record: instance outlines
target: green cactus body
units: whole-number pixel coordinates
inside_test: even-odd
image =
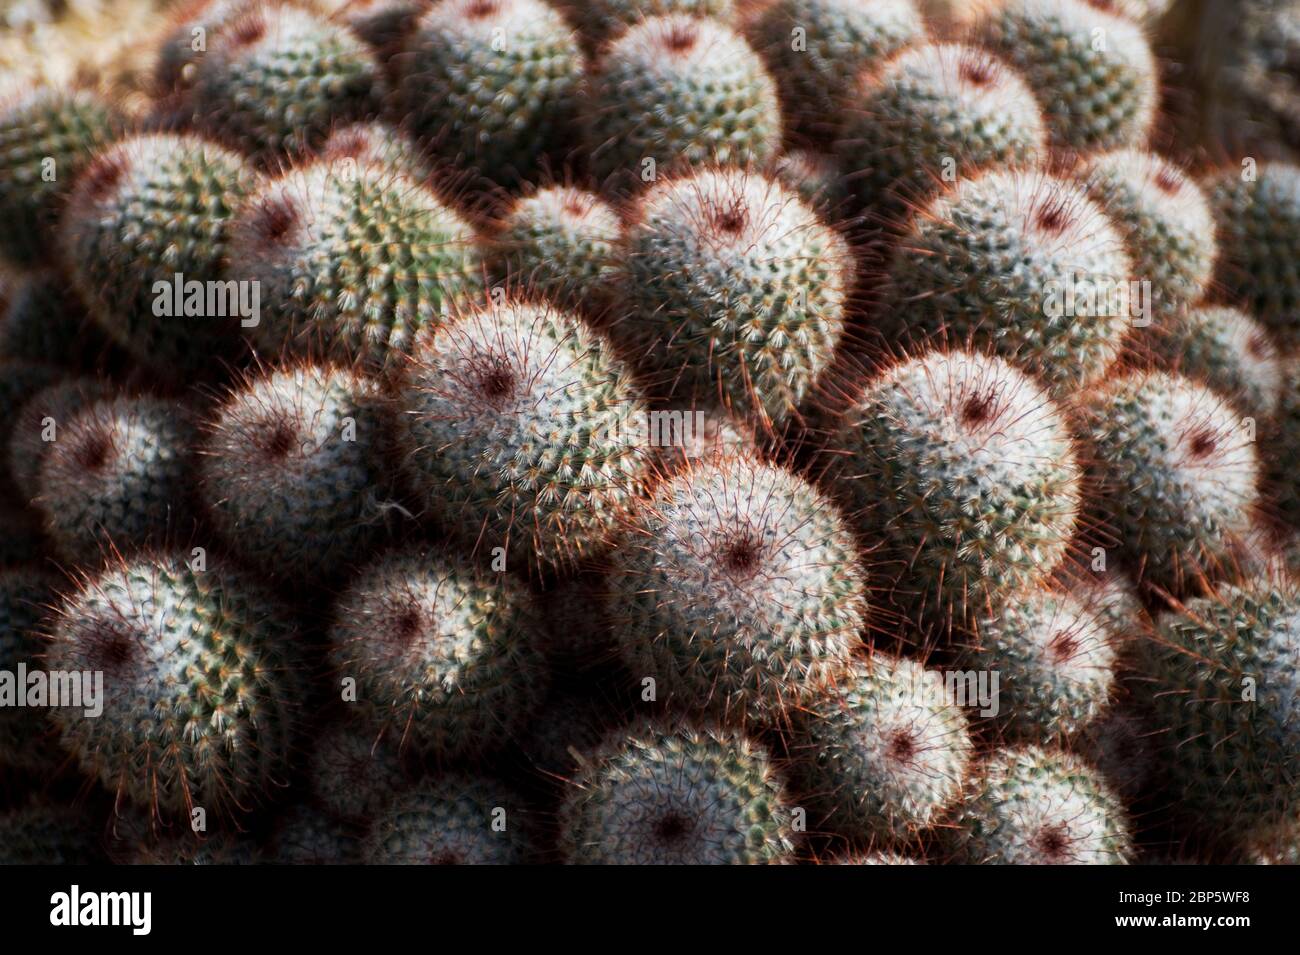
[[[969,766],[972,748],[965,717],[947,693],[942,675],[909,660],[875,656],[856,665],[850,678],[797,716],[792,734],[790,775],[797,791],[807,794],[814,821],[822,828],[863,844],[891,845],[912,840],[923,830],[937,823],[956,800]]]
[[[1250,428],[1222,397],[1181,377],[1158,372],[1127,375],[1083,397],[1084,435],[1091,448],[1096,485],[1095,506],[1139,578],[1180,593],[1201,579],[1235,569],[1238,551],[1252,530],[1252,511],[1258,500],[1259,467]]]
[[[376,818],[362,845],[362,860],[367,864],[408,865],[513,865],[527,862],[532,848],[528,832],[528,810],[518,795],[494,779],[454,772],[428,781],[399,796]]]
[[[130,553],[146,546],[165,544],[170,532],[180,530],[190,517],[189,490],[191,475],[190,451],[195,433],[187,412],[173,403],[150,397],[118,397],[92,403],[73,416],[44,456],[38,475],[39,492],[35,501],[50,540],[64,558],[85,565],[97,565],[110,553]]]
[[[226,397],[207,426],[199,460],[199,494],[220,534],[232,547],[271,575],[314,583],[333,577],[383,539],[391,513],[392,480],[388,461],[392,430],[387,404],[377,383],[349,370],[300,364],[246,380]]]
[[[386,168],[342,161],[309,165],[263,185],[237,215],[232,230],[229,277],[259,283],[264,314],[250,332],[254,345],[273,358],[283,353],[319,355],[381,367],[408,351],[421,328],[436,324],[462,298],[476,298],[482,284],[482,270],[472,228],[420,185]]]
[[[1079,513],[1081,473],[1065,417],[1032,381],[1000,359],[962,352],[932,352],[921,358],[904,361],[870,384],[834,430],[829,478],[864,526],[884,535],[888,557],[905,566],[906,575],[897,585],[898,596],[958,621],[993,612],[1010,594],[1046,578],[1066,555]]]
[[[1078,185],[1035,171],[997,171],[960,183],[913,218],[898,243],[888,271],[888,312],[894,318],[883,320],[882,329],[910,337],[989,347],[1063,394],[1104,375],[1118,356],[1130,323],[1132,266],[1121,233]]]
[[[1219,232],[1221,254],[1218,280],[1245,303],[1253,315],[1266,324],[1287,347],[1300,344],[1300,223],[1300,166],[1283,163],[1271,163],[1256,167],[1223,170],[1207,179],[1204,186],[1209,194]]]
[[[1150,290],[1151,321],[1156,325],[1181,314],[1200,299],[1209,287],[1218,253],[1214,219],[1205,193],[1178,167],[1153,153],[1129,149],[1095,155],[1078,174],[1093,199],[1106,211],[1126,239],[1135,278],[1147,283]]]
[[[974,28],[974,37],[1016,67],[1040,98],[1055,147],[1084,151],[1145,146],[1160,99],[1157,63],[1141,26],[1096,0],[1000,0]]]
[[[1033,746],[997,752],[981,767],[967,791],[948,837],[957,843],[956,855],[961,861],[973,864],[1024,865],[1028,864],[1087,865],[1126,864],[1132,860],[1133,848],[1123,807],[1096,771],[1075,757]]]
[[[345,590],[335,610],[330,653],[331,665],[341,678],[356,679],[358,702],[376,726],[391,730],[402,745],[442,762],[484,756],[520,734],[544,699],[546,667],[539,648],[539,622],[529,593],[514,577],[473,567],[456,556],[410,551],[385,556],[366,570]]]
[[[867,586],[852,533],[828,499],[797,476],[743,457],[728,457],[684,469],[637,511],[621,546],[613,552],[606,611],[629,672],[639,680],[649,676],[662,681],[661,696],[672,696],[677,706],[760,723],[781,723],[792,709],[832,682],[860,641],[867,614]]]
[[[153,71],[153,81],[156,92],[165,95],[186,89],[193,84],[198,65],[221,30],[239,21],[240,15],[255,11],[261,0],[192,0],[176,7],[171,19],[171,24],[157,50]],[[278,3],[287,3],[291,0],[274,0]]]
[[[104,862],[103,851],[95,835],[93,825],[88,824],[86,811],[39,802],[0,814],[0,866],[59,865],[88,865]]]
[[[792,861],[791,810],[766,752],[741,735],[713,728],[649,724],[635,732],[614,734],[586,758],[560,810],[561,850],[569,864],[771,864]]]
[[[6,224],[0,232],[0,257],[19,267],[48,263],[54,252],[54,226],[78,177],[97,152],[120,135],[124,123],[111,108],[91,93],[41,87],[0,101],[0,220]]]
[[[101,154],[78,181],[61,227],[60,244],[75,287],[101,326],[127,351],[158,374],[183,379],[219,372],[221,359],[236,355],[239,344],[240,305],[249,299],[222,274],[230,217],[252,184],[252,172],[240,156],[195,136],[163,134],[127,139]]]
[[[651,181],[682,168],[720,163],[736,165],[761,164],[775,156],[781,143],[782,119],[775,86],[756,54],[728,27],[715,21],[678,14],[648,19],[627,30],[598,59],[590,77],[586,104],[586,137],[592,170],[598,178],[625,182]]]
[[[392,792],[402,787],[405,776],[398,754],[367,725],[346,724],[333,727],[319,736],[307,769],[315,802],[329,815],[342,820],[357,820],[371,818],[379,811]]]
[[[998,614],[978,622],[975,642],[962,653],[964,664],[974,669],[999,672],[999,700],[998,727],[1010,740],[1047,745],[1079,734],[1102,715],[1116,689],[1117,651],[1105,615],[1072,595],[1041,586],[1008,599]]]
[[[103,672],[102,716],[90,717],[81,708],[61,707],[50,710],[66,748],[74,752],[83,771],[109,789],[154,812],[184,814],[197,805],[212,815],[243,809],[281,779],[292,744],[301,692],[294,666],[294,633],[277,605],[248,580],[214,569],[193,572],[178,555],[121,564],[90,580],[62,606],[45,661],[50,670]]]
[[[19,565],[0,569],[0,672],[16,674],[21,663],[32,671],[43,669],[41,659],[44,648],[40,636],[46,631],[61,580],[58,576],[37,566]],[[0,708],[0,764],[38,771],[49,769],[61,760],[52,724],[43,709],[15,706],[12,700]],[[26,688],[20,685],[14,688],[23,693]]]
[[[335,865],[356,864],[359,853],[358,841],[345,826],[310,808],[297,806],[279,821],[271,840],[271,857],[277,865]]]
[[[566,306],[598,315],[608,305],[609,287],[616,271],[615,248],[622,228],[617,213],[596,195],[572,186],[553,186],[517,199],[501,221],[495,240],[501,270],[507,282]]]
[[[857,94],[840,130],[835,150],[846,171],[846,186],[861,206],[893,210],[920,202],[945,188],[945,183],[973,177],[991,168],[1028,165],[1047,153],[1047,128],[1031,87],[1001,60],[981,49],[961,45],[931,43],[907,49],[877,69],[862,73]]]
[[[711,170],[667,182],[646,193],[625,236],[620,265],[621,296],[627,310],[614,331],[672,392],[755,416],[764,427],[777,427],[792,415],[821,372],[826,369],[843,334],[853,281],[853,262],[845,242],[789,189],[772,179],[736,170]]]
[[[763,55],[778,86],[784,110],[793,128],[812,138],[827,131],[826,127],[847,104],[852,91],[845,86],[860,73],[874,69],[899,50],[924,39],[926,26],[914,0],[880,0],[866,4],[855,0],[779,0],[764,9],[750,32],[752,43]]]
[[[1157,620],[1157,639],[1144,643],[1143,677],[1149,680],[1155,724],[1165,728],[1167,767],[1180,810],[1199,819],[1207,832],[1233,842],[1254,839],[1300,817],[1300,722],[1297,718],[1300,682],[1300,589],[1290,577],[1265,575],[1238,586],[1224,585]]]
[[[294,5],[262,5],[240,10],[229,24],[218,30],[208,52],[199,60],[191,93],[193,112],[201,128],[222,139],[236,143],[242,151],[264,164],[310,153],[319,147],[333,126],[373,116],[385,91],[379,65],[365,44],[348,29],[323,20],[313,13]]]
[[[417,351],[399,388],[403,414],[400,440],[415,484],[433,517],[478,548],[504,547],[513,568],[564,565],[600,553],[648,472],[651,460],[645,406],[628,372],[618,362],[607,342],[561,310],[507,301],[502,307],[469,313],[443,328]]]
[[[541,0],[440,0],[420,19],[406,42],[400,62],[402,99],[412,125],[438,155],[505,185],[535,178],[547,153],[565,145],[564,139],[575,120],[583,65],[576,35],[560,13]]]
[[[1242,413],[1268,419],[1278,410],[1283,384],[1282,360],[1265,328],[1244,312],[1229,306],[1201,304],[1153,329],[1152,350],[1161,366],[1199,382],[1230,399]]]
[[[49,450],[60,438],[62,430],[85,408],[94,402],[111,396],[112,390],[106,382],[87,377],[61,379],[35,392],[23,403],[14,420],[9,438],[9,470],[21,501],[27,503],[37,499],[41,490],[39,476],[41,467]]]

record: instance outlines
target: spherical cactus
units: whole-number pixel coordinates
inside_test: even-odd
[[[1139,578],[1172,591],[1183,591],[1201,579],[1236,569],[1236,552],[1252,531],[1252,512],[1258,501],[1259,468],[1250,427],[1224,398],[1188,380],[1161,372],[1130,374],[1100,387],[1082,399],[1085,437],[1090,447],[1096,490],[1094,505]]]
[[[1300,167],[1280,162],[1238,169],[1228,168],[1210,177],[1205,183],[1215,214],[1221,250],[1219,280],[1289,346],[1300,342],[1300,264]]]
[[[55,574],[33,565],[20,565],[0,569],[0,672],[16,675],[21,664],[31,671],[43,670],[44,645],[41,636],[46,631],[62,580]],[[0,764],[39,771],[61,761],[57,746],[57,737],[44,709],[15,705],[12,699],[0,708]],[[26,685],[17,682],[13,689],[20,693],[26,692]]]
[[[24,807],[0,813],[0,866],[27,866],[88,865],[104,862],[104,853],[87,812],[73,807],[34,802]]]
[[[60,438],[63,430],[78,413],[95,401],[112,396],[112,390],[106,382],[90,377],[60,379],[33,393],[21,406],[14,420],[9,438],[9,470],[21,501],[32,502],[40,493],[40,468],[49,450]]]
[[[713,19],[726,25],[735,22],[737,12],[734,0],[567,0],[562,6],[572,22],[581,26],[587,46],[598,49],[619,36],[629,28],[649,18],[672,15],[684,15]]]
[[[978,622],[973,642],[962,653],[963,664],[974,670],[999,673],[998,712],[994,715],[998,728],[1008,739],[1037,744],[1051,744],[1079,734],[1102,715],[1116,690],[1117,646],[1103,613],[1068,593],[1042,586],[1018,594],[1004,603],[999,613]]]
[[[968,789],[948,837],[956,843],[956,857],[965,863],[1016,865],[1036,864],[1063,865],[1125,864],[1132,860],[1133,848],[1123,807],[1094,769],[1072,756],[1032,746],[998,752],[987,760]]]
[[[1148,319],[1157,324],[1186,310],[1203,296],[1211,280],[1218,251],[1213,216],[1206,195],[1179,167],[1154,154],[1138,150],[1124,149],[1095,156],[1080,170],[1079,177],[1094,200],[1105,209],[1126,239],[1134,276],[1149,288]]]
[[[607,305],[609,286],[615,273],[615,248],[622,227],[616,212],[596,195],[573,186],[551,186],[517,199],[503,217],[494,240],[499,260],[499,270],[508,283],[566,306],[599,315]]]
[[[852,533],[828,499],[796,475],[743,457],[728,457],[686,468],[636,511],[622,543],[612,554],[606,610],[628,670],[636,679],[655,678],[679,707],[712,711],[728,719],[774,724],[834,679],[860,641],[867,614],[867,586]]]
[[[239,325],[256,320],[252,293],[225,279],[222,269],[232,211],[252,185],[252,173],[240,156],[196,136],[163,134],[130,138],[102,152],[79,179],[61,226],[60,245],[74,285],[98,321],[125,350],[158,373],[183,378],[219,371],[221,358],[233,356],[240,342]]]
[[[877,67],[897,51],[924,38],[925,24],[914,0],[883,0],[866,4],[852,0],[778,0],[762,11],[750,32],[752,43],[763,55],[779,89],[784,110],[793,128],[813,138],[822,133],[847,104],[853,91],[845,87],[859,74]]]
[[[975,39],[1010,61],[1039,95],[1055,146],[1083,151],[1144,146],[1149,135],[1159,101],[1159,77],[1156,61],[1142,26],[1113,10],[1111,0],[998,0],[975,28]]]
[[[401,94],[412,125],[438,155],[505,185],[536,176],[547,153],[564,145],[564,136],[574,124],[583,65],[576,35],[560,13],[542,0],[440,0],[421,18],[406,41],[400,60]]]
[[[71,417],[44,456],[38,474],[39,492],[35,500],[49,537],[59,553],[68,560],[93,565],[112,553],[126,553],[152,545],[165,544],[170,533],[181,531],[191,518],[189,488],[192,477],[190,451],[195,433],[186,410],[156,397],[118,397],[93,402]]]
[[[845,191],[837,158],[829,154],[801,149],[783,151],[770,165],[770,174],[788,188],[794,190],[806,204],[827,219],[840,211],[845,199]]]
[[[350,161],[353,174],[363,166],[375,166],[404,176],[418,183],[427,183],[432,177],[432,169],[415,143],[397,128],[381,122],[366,122],[340,127],[333,130],[320,150],[320,160],[327,164],[338,164],[345,169]]]
[[[764,425],[776,426],[788,419],[832,360],[835,347],[843,335],[853,280],[853,262],[845,242],[788,188],[769,178],[736,170],[711,170],[674,180],[651,190],[637,208],[621,251],[620,293],[625,310],[614,331],[671,391],[755,416]]]
[[[1207,596],[1191,600],[1157,620],[1157,639],[1145,642],[1142,673],[1154,713],[1154,724],[1165,728],[1167,769],[1179,810],[1196,818],[1206,830],[1232,842],[1247,841],[1295,819],[1300,811],[1300,725],[1294,716],[1300,693],[1300,588],[1292,578],[1272,574],[1251,579],[1240,586],[1222,585]]]
[[[309,153],[320,146],[332,126],[363,119],[375,113],[384,91],[379,65],[366,45],[348,29],[321,19],[313,13],[292,5],[268,4],[241,10],[231,23],[219,30],[197,66],[192,92],[192,107],[199,125],[212,134],[238,144],[241,150],[266,164]]]
[[[42,87],[0,101],[0,219],[7,223],[0,238],[0,256],[19,267],[50,260],[54,247],[54,226],[76,179],[98,151],[118,137],[124,125],[113,109],[89,92],[59,90]]]
[[[792,732],[790,773],[794,787],[806,796],[812,811],[810,823],[860,843],[889,845],[913,840],[922,830],[936,824],[957,798],[968,769],[972,747],[965,718],[945,687],[943,676],[910,660],[876,656],[857,664],[850,677],[799,715]]]
[[[61,707],[50,710],[66,748],[74,753],[84,772],[111,790],[154,812],[180,814],[201,806],[211,815],[242,809],[283,778],[302,694],[294,667],[294,633],[277,604],[248,579],[213,568],[193,571],[178,555],[121,564],[90,580],[62,606],[44,661],[50,670],[103,673],[102,714],[92,717],[82,708]]]
[[[169,25],[157,50],[152,76],[155,91],[162,96],[182,90],[192,85],[198,64],[209,49],[209,41],[222,29],[239,20],[240,15],[256,10],[259,0],[192,0],[176,6]]]
[[[367,864],[406,865],[513,865],[527,862],[532,848],[529,833],[529,811],[518,795],[494,779],[454,772],[429,780],[398,796],[375,820],[362,845],[362,860]]]
[[[1033,382],[1000,359],[963,352],[933,353],[901,363],[870,383],[833,429],[828,477],[865,526],[883,535],[887,546],[881,556],[901,565],[897,596],[959,621],[991,612],[1009,595],[1047,577],[1067,552],[1079,512],[1081,473],[1065,417]]]
[[[258,284],[264,308],[259,322],[250,329],[254,344],[273,358],[283,352],[326,356],[380,367],[410,348],[419,329],[439,321],[458,299],[475,297],[482,284],[482,270],[472,228],[425,189],[398,173],[380,166],[358,164],[345,159],[295,170],[267,183],[241,208],[232,227],[229,277]]]
[[[1283,385],[1282,360],[1265,328],[1246,313],[1232,307],[1202,303],[1175,317],[1164,320],[1151,329],[1149,340],[1152,352],[1161,366],[1199,382],[1228,398],[1245,414],[1268,418],[1277,410]]]
[[[913,205],[942,190],[946,182],[970,178],[993,167],[1027,165],[1047,153],[1047,131],[1042,112],[1029,86],[1001,60],[981,49],[961,45],[932,43],[909,48],[878,68],[866,70],[859,78],[857,94],[839,131],[836,152],[846,172],[846,185],[860,205],[893,211],[905,204]]]
[[[499,308],[469,313],[443,328],[418,349],[401,384],[401,443],[423,501],[440,522],[478,547],[504,547],[513,568],[570,564],[603,550],[618,519],[645,478],[650,460],[646,409],[630,377],[604,340],[562,310],[508,301]]]
[[[382,739],[367,725],[344,724],[323,732],[316,741],[308,769],[308,774],[313,796],[323,810],[337,819],[356,820],[371,818],[379,811],[392,792],[402,788],[405,776],[400,759],[386,738]]]
[[[615,733],[585,759],[560,810],[561,849],[570,864],[771,864],[791,861],[793,851],[790,807],[766,752],[743,736],[714,728],[649,724],[631,733]]]
[[[1036,171],[997,171],[961,182],[914,217],[901,236],[888,269],[888,309],[894,318],[882,320],[882,329],[910,336],[989,347],[1063,393],[1103,376],[1119,354],[1130,320],[1131,264],[1122,235],[1080,186]]]
[[[207,426],[199,457],[199,494],[221,536],[236,550],[273,576],[315,582],[331,578],[381,540],[394,513],[389,458],[392,428],[387,405],[376,383],[350,370],[314,365],[297,365],[247,379],[227,396]]]
[[[358,841],[346,827],[313,809],[299,806],[292,810],[279,820],[271,839],[272,847],[271,857],[276,864],[295,865],[340,865],[356,863],[359,852]]]
[[[538,648],[540,623],[529,593],[519,581],[498,572],[479,569],[450,554],[401,551],[382,557],[350,584],[335,607],[329,661],[339,677],[356,680],[358,703],[376,726],[390,729],[400,744],[444,762],[479,757],[503,746],[522,731],[545,697],[545,662]]]
[[[650,181],[681,167],[720,163],[740,165],[760,164],[775,156],[781,142],[782,120],[775,87],[759,59],[740,36],[716,21],[678,14],[648,19],[628,29],[604,53],[593,68],[585,109],[591,168],[600,179],[617,178],[619,182]]]

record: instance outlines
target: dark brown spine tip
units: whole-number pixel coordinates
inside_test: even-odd
[[[266,201],[257,212],[253,222],[253,231],[263,246],[274,246],[284,241],[293,231],[299,220],[299,211],[295,203],[286,197],[281,196]]]
[[[664,37],[663,45],[669,51],[675,53],[684,53],[693,49],[698,40],[698,32],[694,24],[674,24]]]

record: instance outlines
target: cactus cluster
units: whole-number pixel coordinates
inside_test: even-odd
[[[1231,30],[1219,3],[1123,0],[186,0],[142,32],[139,15],[96,18],[97,44],[24,40],[32,8],[57,36],[70,7],[133,8],[155,0],[25,0],[0,12],[0,806],[0,861],[180,864],[1099,864],[1165,860],[1294,862],[1300,809],[1300,356],[1300,176],[1293,132],[1297,4],[1244,0]],[[1222,99],[1189,86],[1221,74],[1251,151],[1202,134],[1222,123]],[[1215,35],[1224,69],[1192,60],[1178,31]]]

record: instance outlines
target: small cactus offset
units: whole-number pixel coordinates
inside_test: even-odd
[[[359,163],[345,156],[296,169],[265,183],[243,205],[231,227],[228,277],[256,285],[267,308],[247,331],[258,351],[271,360],[289,354],[331,358],[344,362],[360,361],[376,369],[394,363],[399,355],[409,352],[420,329],[437,324],[462,301],[476,298],[484,280],[474,229],[423,187],[390,167]]]
[[[1074,756],[1033,746],[1000,751],[980,767],[957,813],[953,826],[945,836],[955,844],[954,857],[968,864],[1114,865],[1132,862],[1133,847],[1128,820],[1122,805],[1096,771]]]
[[[1208,177],[1204,184],[1213,206],[1222,252],[1218,277],[1228,288],[1238,290],[1237,297],[1289,347],[1300,343],[1300,329],[1296,317],[1300,312],[1300,220],[1300,166],[1284,163],[1269,163],[1257,167],[1250,160],[1239,168],[1229,167]]]
[[[1134,272],[1122,233],[1080,185],[1037,171],[1007,170],[964,180],[915,215],[897,243],[888,270],[887,317],[881,329],[909,337],[988,347],[1063,394],[1103,376],[1118,357],[1133,314],[1130,281]]]
[[[617,732],[585,757],[560,810],[561,850],[570,864],[649,864],[653,865],[720,864],[772,864],[792,861],[793,850],[790,806],[767,754],[753,742],[733,732],[707,727],[651,723],[627,733]]]
[[[1223,397],[1184,378],[1161,372],[1127,374],[1081,398],[1085,433],[1091,453],[1099,517],[1141,579],[1177,593],[1238,569],[1241,552],[1253,528],[1260,472],[1251,425]]]
[[[125,122],[112,107],[90,92],[39,87],[0,99],[0,217],[6,224],[0,232],[0,258],[17,267],[49,262],[55,247],[53,232],[58,216],[81,172],[91,163],[97,151],[123,134]]]
[[[381,542],[395,513],[389,459],[393,429],[388,406],[376,383],[349,370],[318,365],[295,365],[248,378],[228,395],[207,424],[199,452],[199,496],[223,541],[273,577],[298,579],[310,585],[336,576],[348,564],[364,560],[366,550]]]
[[[223,275],[232,213],[252,186],[252,174],[241,156],[197,136],[164,134],[127,139],[99,155],[77,182],[61,230],[61,248],[76,288],[98,322],[116,342],[163,377],[215,375],[222,359],[234,356],[241,341],[240,324],[257,320],[251,297]]]
[[[861,206],[892,210],[905,203],[917,204],[955,182],[998,167],[1026,165],[1047,154],[1047,126],[1030,86],[1002,60],[979,48],[949,43],[933,43],[910,47],[880,66],[865,70],[859,78],[857,94],[838,133],[836,152],[846,172],[847,188]]]
[[[1008,59],[1040,97],[1054,145],[1083,152],[1117,148],[1146,146],[1159,100],[1159,76],[1156,61],[1142,26],[1115,11],[1110,0],[991,0],[987,14],[973,25],[973,38]]]
[[[1081,471],[1064,414],[1033,381],[999,359],[958,351],[903,361],[868,384],[832,429],[826,478],[864,528],[884,539],[885,551],[877,557],[890,562],[898,579],[895,596],[939,615],[939,622],[959,622],[993,612],[1013,593],[1046,578],[1066,556],[1081,507]]]
[[[628,29],[607,48],[592,68],[584,104],[587,146],[594,175],[615,185],[652,182],[682,169],[720,163],[743,166],[763,163],[777,154],[783,125],[775,85],[756,55],[739,35],[718,21],[676,14],[650,18]]]
[[[299,157],[318,149],[334,125],[364,119],[376,114],[385,92],[380,67],[364,43],[348,29],[322,19],[305,8],[289,4],[264,3],[243,8],[213,36],[211,48],[199,59],[191,93],[193,115],[199,126],[213,136],[235,143],[243,151],[269,167],[286,158]]]
[[[412,128],[442,157],[506,186],[534,178],[574,124],[583,65],[576,34],[558,11],[542,0],[438,0],[415,25],[398,60],[401,75],[399,91]]]
[[[606,613],[629,672],[639,681],[649,677],[661,682],[660,694],[682,708],[712,711],[728,719],[780,725],[810,695],[833,682],[860,641],[867,614],[867,583],[852,535],[827,498],[798,477],[741,455],[688,466],[635,513],[619,547],[612,553]]]
[[[495,779],[463,773],[451,773],[425,782],[397,795],[376,817],[361,846],[362,859],[369,864],[400,865],[516,865],[530,861],[531,849],[529,809],[519,796]]]
[[[947,694],[943,676],[910,660],[875,655],[859,664],[837,688],[799,714],[792,731],[791,776],[798,791],[808,794],[815,817],[809,822],[863,845],[896,845],[915,840],[925,828],[937,824],[958,797],[973,752],[964,715]]]
[[[793,127],[813,138],[826,131],[852,97],[851,80],[864,71],[874,70],[899,50],[924,39],[925,25],[915,0],[878,0],[869,4],[846,0],[778,0],[765,8],[749,31],[751,42],[764,58],[779,88],[785,113]]]
[[[637,205],[620,250],[619,289],[623,309],[612,331],[655,378],[659,388],[756,418],[764,429],[778,428],[791,417],[831,360],[844,331],[855,270],[846,242],[790,189],[773,179],[745,171],[720,169],[677,178],[651,188]]]
[[[477,549],[506,557],[512,570],[567,566],[605,550],[617,522],[647,478],[651,459],[648,432],[648,413],[636,385],[604,339],[569,314],[549,306],[508,301],[500,307],[468,313],[443,328],[417,350],[400,383],[400,444],[422,501],[441,524]]]
[[[251,807],[284,778],[301,706],[301,678],[295,667],[294,629],[282,608],[243,576],[216,568],[196,570],[178,554],[124,562],[88,580],[61,607],[45,657],[49,669],[103,673],[103,713],[97,717],[67,706],[50,710],[64,743],[87,775],[144,810],[167,817],[200,807],[212,814],[231,814]]]
[[[347,588],[335,608],[330,640],[330,665],[339,677],[356,683],[356,702],[376,729],[383,729],[401,746],[443,761],[478,758],[500,748],[522,731],[545,697],[545,667],[540,650],[540,622],[528,592],[514,577],[478,568],[455,556],[401,550],[378,559]]]
[[[65,559],[91,568],[109,555],[130,553],[150,546],[165,545],[172,534],[183,534],[193,517],[189,491],[193,475],[191,453],[196,431],[186,411],[158,398],[117,396],[91,403],[72,417],[45,455],[37,477],[39,491],[35,501],[52,544]]]

